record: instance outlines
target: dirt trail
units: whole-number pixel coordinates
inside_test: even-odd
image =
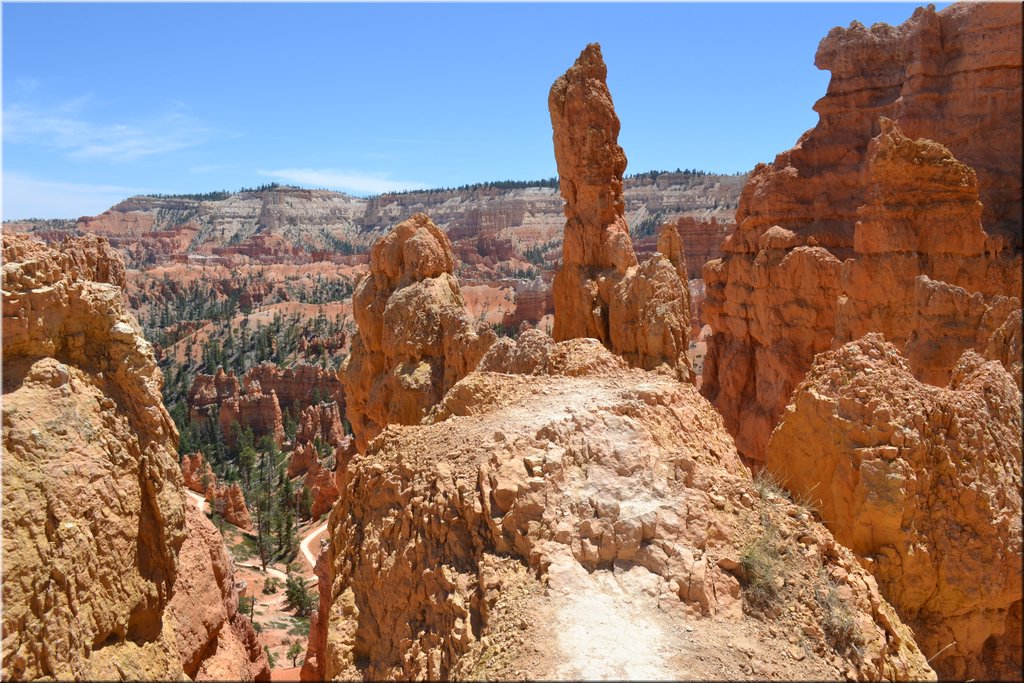
[[[311,570],[315,567],[317,556],[319,553],[319,548],[316,555],[310,549],[311,543],[327,530],[327,523],[326,521],[321,524],[310,531],[303,539],[300,544],[300,548],[303,555],[309,565]]]
[[[185,492],[194,502],[201,513],[207,516],[210,512],[209,504],[203,496],[186,488]]]

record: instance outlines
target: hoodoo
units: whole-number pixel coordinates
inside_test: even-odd
[[[423,214],[418,214],[396,226],[372,246],[370,273],[359,283],[353,296],[353,311],[358,332],[352,339],[352,350],[342,369],[347,407],[346,412],[359,451],[364,452],[368,443],[389,424],[417,424],[453,384],[471,371],[497,336],[487,327],[478,327],[467,318],[457,280],[453,274],[454,263],[449,238]]]
[[[686,353],[689,341],[689,295],[681,247],[675,252],[676,262],[659,253],[641,264],[637,264],[626,221],[622,185],[627,159],[617,140],[620,126],[606,82],[607,70],[598,44],[590,44],[583,51],[573,66],[553,84],[549,96],[554,146],[566,218],[561,266],[552,284],[555,312],[553,338],[558,341],[582,337],[595,338],[633,366],[651,370],[663,364],[683,379],[692,379],[692,370]]]

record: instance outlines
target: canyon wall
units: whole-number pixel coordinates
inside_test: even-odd
[[[707,293],[703,314],[714,331],[705,363],[702,390],[721,412],[744,457],[763,461],[767,441],[791,394],[809,368],[815,355],[868,331],[882,331],[905,344],[913,303],[913,277],[922,274],[986,296],[1019,296],[1021,245],[1021,8],[1015,4],[956,4],[941,12],[920,8],[899,28],[881,24],[833,29],[819,46],[815,64],[833,72],[827,94],[815,106],[820,122],[771,164],[757,166],[744,189],[736,216],[738,230],[723,243],[723,257],[704,266]]]
[[[68,240],[55,250],[22,236],[3,235],[3,418],[4,678],[171,679],[216,673],[241,680],[269,680],[269,668],[250,623],[237,612],[237,597],[230,563],[218,534],[185,496],[176,456],[177,432],[161,401],[162,376],[135,320],[124,310],[124,265],[106,241],[92,237]]]

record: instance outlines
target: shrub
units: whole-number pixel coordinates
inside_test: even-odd
[[[768,524],[763,533],[743,549],[740,558],[745,583],[744,596],[747,604],[759,611],[766,612],[780,597],[780,580],[782,576],[783,560],[778,548],[778,539],[775,527]]]
[[[822,612],[820,625],[827,639],[839,654],[845,653],[850,647],[859,647],[862,643],[862,638],[857,627],[854,615],[848,604],[841,599],[836,584],[822,569],[815,590],[815,597]]]
[[[287,601],[297,612],[299,616],[305,616],[315,609],[316,605],[316,596],[307,586],[305,582],[302,578],[294,577],[290,576],[286,582],[286,597]]]

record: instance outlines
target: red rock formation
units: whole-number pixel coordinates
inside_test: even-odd
[[[855,258],[843,264],[841,277],[844,294],[837,306],[835,346],[858,338],[870,331],[880,332],[899,348],[903,348],[912,333],[927,334],[924,330],[914,328],[916,300],[914,278],[920,274],[990,296],[1021,292],[1021,260],[1001,252],[999,241],[989,237],[981,226],[981,205],[974,171],[956,160],[944,146],[929,140],[909,140],[889,119],[881,119],[882,132],[868,146],[867,183],[867,204],[860,208],[854,235]]]
[[[475,329],[466,316],[458,284],[452,274],[454,265],[449,240],[424,214],[418,214],[396,227],[372,247],[370,273],[357,287],[353,297],[353,312],[359,332],[352,339],[352,350],[343,367],[347,413],[359,451],[388,424],[416,424],[456,381],[473,369],[496,335],[488,328]]]
[[[237,397],[241,392],[240,385],[233,372],[226,373],[222,368],[218,368],[215,375],[197,374],[189,391],[188,402],[190,409],[190,416],[193,421],[204,422],[208,415],[208,408],[212,406],[220,406],[228,399]]]
[[[513,312],[505,314],[501,322],[505,328],[517,329],[525,322],[534,326],[546,315],[554,313],[554,307],[551,289],[542,278],[538,277],[533,280],[517,280],[515,284],[515,308]]]
[[[549,98],[555,152],[566,215],[562,265],[554,277],[553,288],[555,311],[553,336],[556,341],[582,337],[596,338],[635,366],[650,370],[664,363],[683,379],[693,379],[686,353],[689,340],[689,296],[685,283],[671,263],[657,256],[638,266],[625,220],[622,181],[627,159],[617,140],[619,124],[606,83],[607,70],[597,43],[584,49],[574,65],[552,85]],[[684,259],[677,235],[675,255],[680,264]]]
[[[884,300],[912,295],[912,277],[921,274],[986,294],[1018,294],[1020,282],[1021,141],[1021,8],[972,2],[943,10],[919,9],[900,28],[879,24],[867,29],[855,22],[847,29],[834,29],[820,44],[815,63],[833,72],[827,95],[815,105],[820,123],[772,163],[755,169],[741,197],[737,215],[738,229],[723,245],[724,259],[710,261],[703,270],[708,290],[704,315],[714,331],[704,370],[702,391],[716,403],[743,454],[758,461],[790,394],[809,367],[814,355],[831,347],[833,330],[838,344],[885,324],[885,332],[908,336],[904,323],[913,312]],[[806,248],[817,249],[817,267],[803,269],[802,293],[782,291],[775,272],[756,283],[754,275],[768,257],[761,240],[773,225],[789,230],[786,249],[793,255]],[[766,298],[781,309],[792,307],[780,328],[767,327],[756,300]],[[897,122],[910,139],[882,129],[881,115]],[[840,260],[855,255],[854,248],[863,251],[838,277]],[[992,238],[984,239],[978,219],[977,198],[985,205],[980,217]],[[973,192],[970,166],[976,169],[977,197]],[[919,216],[912,207],[923,199],[927,206]],[[862,226],[859,239],[853,234],[859,218]],[[933,230],[923,218],[941,221]]]
[[[742,258],[708,262],[704,270],[707,295],[703,311],[714,332],[704,362],[702,392],[719,409],[740,453],[751,458],[762,458],[769,436],[793,390],[818,352],[829,348],[834,332],[833,312],[839,292],[839,261],[825,248],[798,246],[794,232],[775,226],[762,234],[757,255],[752,261]]]
[[[916,380],[894,346],[873,333],[818,357],[769,442],[766,465],[793,493],[815,505],[838,541],[857,553],[878,580],[882,592],[913,628],[917,642],[941,677],[1018,680],[1021,674],[1021,393],[1002,366],[967,350],[954,370],[948,388],[933,387]]]
[[[553,335],[557,341],[579,337],[593,337],[607,345],[610,341],[608,308],[611,288],[636,261],[624,215],[625,206],[622,195],[622,177],[626,167],[626,156],[617,141],[620,126],[606,83],[607,70],[597,44],[587,45],[573,66],[553,84],[548,98],[561,193],[566,203],[562,266],[555,275],[553,293],[556,314]]]
[[[317,462],[318,454],[314,444],[310,441],[304,441],[296,444],[289,457],[287,472],[288,478],[294,478],[304,474],[313,467],[313,463]]]
[[[217,479],[210,466],[205,460],[201,451],[193,454],[186,454],[182,456],[181,465],[184,486],[191,490],[205,495],[210,486],[216,486]]]
[[[259,383],[251,380],[248,384],[245,395],[227,399],[220,407],[219,423],[226,442],[232,446],[235,440],[235,425],[251,429],[255,437],[270,436],[278,446],[283,444],[285,435],[281,410],[275,392],[264,393]]]
[[[341,381],[336,374],[321,367],[302,363],[291,368],[283,369],[272,363],[266,362],[249,369],[243,378],[243,387],[248,388],[254,381],[260,386],[263,393],[275,392],[281,409],[289,408],[294,405],[305,406],[318,401],[336,401],[341,407],[345,406]]]
[[[345,435],[338,403],[332,402],[307,406],[301,413],[295,436],[295,442],[311,442],[318,437],[326,444],[334,446],[339,446]]]
[[[253,529],[251,516],[245,501],[244,494],[238,482],[227,485],[221,485],[214,482],[208,488],[205,495],[215,513],[220,515],[226,521],[244,530],[249,530]]]
[[[1022,328],[1022,311],[1018,310],[1010,312],[1004,321],[990,336],[983,353],[985,359],[997,360],[1004,366],[1015,380],[1018,388],[1024,390],[1024,378],[1022,378],[1022,359],[1024,359],[1024,344],[1021,339],[1024,332]]]
[[[1011,376],[1019,376],[1020,353],[994,351],[990,357],[987,352],[991,339],[1006,323],[1013,311],[1019,311],[1022,303],[1015,297],[985,297],[979,292],[970,293],[966,290],[922,275],[915,278],[913,292],[915,298],[909,336],[905,346],[907,363],[913,375],[925,383],[943,387],[949,383],[954,368],[965,350],[971,349],[991,359],[1000,360]]]
[[[179,655],[186,675],[196,680],[270,680],[269,662],[250,621],[238,612],[238,595],[231,564],[222,537],[210,521],[194,505],[188,504],[186,513],[187,535],[179,555],[180,574],[175,592],[165,616],[174,627]]]
[[[311,514],[315,520],[330,510],[339,497],[339,491],[336,484],[334,471],[327,469],[314,457],[311,461],[303,483],[311,492],[313,499]]]
[[[187,671],[201,670],[216,658],[211,643],[227,638],[228,624],[245,619],[234,611],[233,579],[222,542],[186,499],[177,460],[177,431],[161,400],[162,375],[136,321],[124,310],[124,265],[104,240],[90,237],[67,240],[57,250],[16,235],[3,235],[3,608],[3,679],[182,679]],[[258,644],[233,659],[233,674],[242,679],[270,675]],[[210,602],[211,610],[196,607]]]

